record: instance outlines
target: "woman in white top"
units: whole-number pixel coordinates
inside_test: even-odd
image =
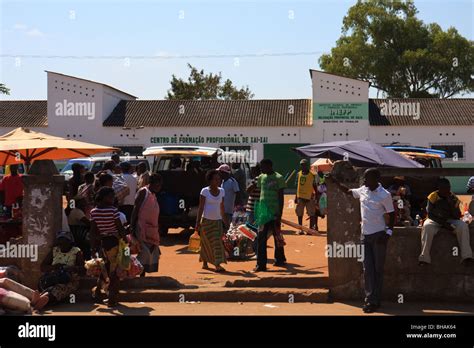
[[[214,264],[217,272],[222,272],[226,270],[219,264],[226,263],[224,247],[222,239],[223,233],[223,223],[228,224],[227,217],[224,211],[224,189],[220,187],[222,180],[218,170],[209,170],[206,175],[206,179],[209,185],[201,190],[200,200],[196,225],[195,229],[199,232],[201,240],[200,262],[203,262],[203,269],[208,269],[208,263]]]

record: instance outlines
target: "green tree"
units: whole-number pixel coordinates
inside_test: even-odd
[[[409,1],[360,0],[350,8],[343,20],[342,34],[330,54],[321,55],[319,62],[324,71],[371,82],[372,86],[383,92],[386,96],[394,98],[413,97],[431,97],[448,98],[457,94],[464,94],[474,91],[474,85],[472,77],[474,70],[474,44],[459,34],[457,30],[451,27],[445,31],[436,23],[426,24],[415,16],[418,11],[413,3]]]
[[[4,94],[9,95],[10,93],[10,89],[5,86],[4,84],[0,83],[0,94]]]
[[[187,81],[177,77],[173,74],[170,82],[171,88],[167,93],[166,99],[171,100],[207,100],[211,99],[234,100],[245,100],[253,98],[254,94],[250,91],[248,87],[237,89],[229,79],[222,81],[221,73],[217,74],[209,73],[210,74],[205,74],[204,70],[197,71],[199,70],[188,63],[188,65],[191,71]]]

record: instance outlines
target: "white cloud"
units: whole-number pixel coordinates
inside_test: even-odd
[[[16,23],[13,27],[14,30],[22,33],[30,37],[43,37],[44,35],[44,33],[37,28],[30,27],[22,23]]]
[[[34,28],[27,31],[26,30],[26,35],[32,37],[43,37],[44,35],[44,33],[39,30],[40,29]]]
[[[16,30],[26,30],[28,27],[24,24],[20,23],[16,23],[18,24],[15,24],[13,28]]]
[[[171,52],[163,51],[157,51],[155,54],[155,56],[160,57],[168,57],[174,55],[170,53]]]

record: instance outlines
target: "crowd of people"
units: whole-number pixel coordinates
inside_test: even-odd
[[[103,259],[105,271],[100,274],[92,296],[101,302],[105,291],[107,306],[117,305],[120,279],[119,255],[123,252],[122,246],[134,247],[136,258],[143,268],[139,276],[158,271],[161,252],[160,247],[159,221],[160,209],[158,195],[162,188],[162,177],[158,174],[148,172],[146,163],[140,163],[135,167],[128,162],[121,162],[119,155],[114,155],[97,174],[90,173],[78,162],[72,166],[73,175],[67,182],[65,193],[67,204],[64,210],[64,224],[51,251],[41,263],[42,276],[37,290],[27,288],[6,272],[0,273],[0,305],[27,310],[36,309],[65,300],[78,289],[80,277],[85,274],[84,262],[99,257]],[[201,189],[195,227],[200,236],[200,261],[204,270],[213,265],[215,272],[225,272],[223,265],[227,260],[223,237],[235,218],[235,210],[244,210],[247,224],[256,230],[256,236],[253,247],[256,254],[255,272],[267,272],[267,239],[274,236],[274,267],[286,267],[285,242],[281,229],[285,190],[288,180],[274,170],[271,159],[264,159],[251,169],[251,178],[249,186],[240,166],[223,164],[204,173],[208,185]],[[403,177],[395,177],[392,185],[385,189],[380,183],[380,172],[372,167],[365,172],[363,185],[356,189],[350,189],[335,181],[343,190],[360,201],[362,238],[364,246],[365,312],[372,312],[380,306],[386,247],[397,219],[406,219],[412,226],[411,190]],[[438,181],[438,189],[427,196],[426,216],[422,219],[420,266],[431,264],[430,251],[434,236],[443,228],[456,235],[460,248],[461,261],[469,265],[472,261],[468,222],[462,219],[459,199],[452,193],[449,180],[443,178]],[[326,177],[323,173],[311,170],[309,162],[303,159],[296,177],[295,211],[300,227],[304,225],[304,212],[309,216],[309,229],[318,231],[318,218],[327,215]],[[23,193],[22,180],[13,164],[0,184],[0,203],[11,212],[21,201]],[[176,171],[183,170],[182,162],[177,158],[172,161],[170,170]],[[468,192],[474,193],[474,177],[469,180]],[[200,166],[189,163],[191,170],[203,172]]]
[[[157,195],[161,188],[162,180],[159,174],[150,174],[146,169],[146,163],[139,163],[135,168],[128,162],[120,162],[119,156],[115,155],[111,160],[106,162],[100,172],[94,175],[90,172],[86,172],[84,167],[78,163],[72,165],[73,176],[67,183],[67,198],[68,204],[65,212],[71,237],[74,242],[82,251],[85,261],[99,256],[105,260],[106,273],[99,276],[97,285],[94,291],[94,298],[99,301],[102,295],[102,290],[106,290],[108,297],[105,301],[110,306],[116,305],[120,279],[117,268],[117,262],[120,251],[120,240],[129,245],[133,241],[137,246],[138,253],[137,258],[143,268],[142,276],[149,273],[158,271],[160,252],[159,244],[160,240],[158,227],[159,207]]]

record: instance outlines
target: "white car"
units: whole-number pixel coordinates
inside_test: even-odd
[[[73,175],[72,168],[73,163],[79,163],[83,165],[87,171],[90,171],[95,174],[99,172],[103,167],[106,162],[112,159],[109,157],[85,157],[83,158],[78,158],[69,160],[60,173],[65,176],[66,181],[70,179]],[[126,161],[130,163],[135,166],[141,162],[145,162],[148,170],[150,169],[150,165],[148,161],[145,157],[141,156],[121,156],[119,160],[123,162]]]

